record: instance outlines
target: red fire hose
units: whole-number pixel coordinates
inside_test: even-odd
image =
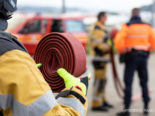
[[[36,62],[37,63],[41,63],[42,65],[42,67],[40,69],[45,79],[48,83],[53,91],[54,92],[59,92],[63,89],[65,88],[64,82],[62,78],[59,77],[56,71],[60,68],[64,68],[69,72],[75,76],[77,77],[84,73],[86,69],[86,56],[85,51],[83,47],[79,41],[75,37],[70,34],[64,33],[51,33],[43,38],[38,45],[35,52],[34,58]]]
[[[113,39],[114,39],[118,31],[115,27],[113,28],[112,29],[112,30],[110,34],[110,36],[112,44],[112,49],[110,54],[111,56],[111,60],[113,75],[115,88],[117,93],[119,97],[123,99],[124,93],[124,88],[122,84],[118,75],[116,66],[114,56],[115,55],[114,50],[115,46],[114,48],[114,43]]]

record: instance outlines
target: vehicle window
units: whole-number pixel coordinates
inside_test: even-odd
[[[62,25],[62,20],[52,20],[52,23],[51,32],[64,32],[63,23]]]
[[[20,33],[27,33],[25,34],[34,33],[41,33],[41,20],[32,20],[26,24],[23,28],[24,29],[20,30]]]
[[[48,20],[43,20],[42,23],[42,27],[41,31],[42,33],[46,33],[48,22]]]
[[[67,20],[66,23],[66,28],[67,32],[71,32],[69,33],[76,32],[84,32],[85,30],[83,22],[79,20]]]

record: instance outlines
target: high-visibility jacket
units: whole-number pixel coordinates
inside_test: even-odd
[[[52,91],[47,83],[44,79],[41,73],[38,69],[35,62],[25,51],[20,45],[13,40],[11,35],[6,34],[2,32],[0,32],[0,111],[4,113],[2,114],[5,116],[84,116],[86,115],[87,107],[87,102],[86,98],[81,91],[75,88],[71,89],[77,94],[86,101],[82,102],[79,98],[74,95],[70,94],[68,96],[60,97],[56,100],[52,92]],[[64,90],[68,90],[71,88],[67,88]]]
[[[127,52],[134,48],[135,49],[137,50],[150,51],[153,49],[155,49],[155,34],[153,29],[150,25],[146,24],[130,24],[132,25],[123,24],[122,29],[117,34],[115,40],[115,45],[119,53],[122,53]]]

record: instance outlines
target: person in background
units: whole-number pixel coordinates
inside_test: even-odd
[[[105,12],[100,12],[97,17],[98,20],[97,21],[93,26],[90,32],[90,45],[92,50],[92,54],[94,55],[93,61],[93,65],[95,70],[95,74],[94,89],[92,104],[92,110],[95,111],[108,111],[108,109],[114,107],[110,104],[109,104],[106,98],[106,91],[107,75],[106,76],[107,68],[107,63],[108,63],[110,59],[109,55],[111,47],[108,44],[108,34],[106,29],[105,24],[107,20],[107,13]]]
[[[7,20],[11,18],[12,13],[16,10],[16,6],[17,0],[0,0],[0,116],[85,116],[87,111],[87,102],[86,95],[88,84],[88,77],[81,80],[68,73],[65,69],[60,69],[56,72],[64,79],[65,87],[66,87],[63,91],[59,93],[57,97],[55,98],[51,89],[43,77],[36,64],[23,45],[18,41],[16,37],[15,37],[9,33],[3,32],[7,27]]]
[[[115,39],[115,45],[118,51],[121,55],[120,60],[125,64],[124,77],[125,90],[124,91],[125,94],[124,99],[124,107],[123,111],[120,112],[116,115],[119,116],[130,116],[130,111],[132,92],[132,86],[134,74],[135,71],[137,71],[139,76],[140,81],[140,85],[142,89],[144,106],[144,114],[147,115],[149,114],[149,107],[150,97],[148,93],[148,69],[147,67],[149,55],[152,50],[155,49],[155,33],[152,27],[149,25],[143,22],[140,16],[140,9],[138,8],[134,8],[132,11],[132,15],[130,20],[127,24],[123,24],[122,28],[119,33],[118,31],[116,38]]]

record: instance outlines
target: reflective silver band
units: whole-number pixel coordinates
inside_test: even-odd
[[[146,35],[128,35],[128,38],[148,38],[150,36]]]
[[[83,105],[75,98],[59,98],[57,101],[58,103],[64,105],[69,106],[76,110],[77,111],[82,115],[80,116],[85,116],[85,111]]]
[[[103,43],[103,39],[91,39],[92,42],[97,43]]]
[[[14,116],[41,116],[57,105],[57,103],[55,99],[51,90],[49,91],[42,96],[31,104],[32,105],[27,106],[23,104],[22,104],[15,99],[11,94],[7,95],[0,95],[0,106],[4,111],[7,108],[11,108],[13,115]]]

